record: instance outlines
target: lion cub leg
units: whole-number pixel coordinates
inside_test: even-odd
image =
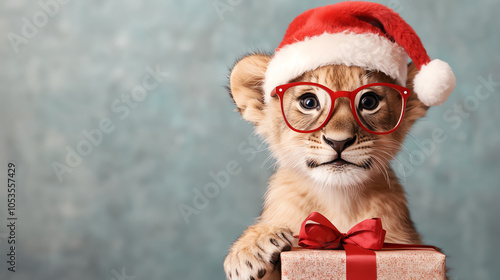
[[[271,226],[263,223],[259,223],[248,228],[238,240],[233,245],[229,253],[224,262],[224,267],[227,278],[232,280],[267,279],[280,279],[279,271],[278,267],[280,263],[280,253],[283,251],[290,251],[293,240],[293,235],[291,230],[285,227]]]

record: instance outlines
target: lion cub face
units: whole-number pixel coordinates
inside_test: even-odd
[[[321,130],[309,133],[298,133],[289,128],[284,120],[279,98],[275,97],[265,104],[261,86],[269,57],[264,55],[252,55],[237,63],[231,74],[231,93],[244,118],[255,123],[257,130],[267,141],[279,167],[288,169],[308,177],[320,185],[341,188],[350,188],[363,185],[373,177],[379,175],[388,178],[389,163],[399,150],[404,137],[415,120],[424,115],[427,107],[420,102],[415,93],[408,98],[404,118],[397,130],[389,134],[379,135],[368,132],[361,127],[354,117],[349,99],[344,97],[336,98],[333,113]],[[373,83],[395,83],[392,79],[380,72],[367,71],[358,67],[349,67],[342,65],[329,65],[306,73],[290,82],[311,82],[323,85],[334,91],[352,91],[361,86]],[[288,116],[286,120],[300,123],[301,118],[307,118],[307,113],[297,110],[296,114]],[[399,100],[384,99],[386,108],[402,107]],[[416,71],[412,65],[409,69],[409,86]],[[379,118],[390,118],[390,110],[383,114],[379,114]],[[316,102],[307,99],[306,102]]]

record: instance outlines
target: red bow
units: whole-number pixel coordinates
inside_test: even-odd
[[[343,245],[348,244],[354,245],[362,248],[374,250],[380,250],[383,246],[386,232],[382,227],[382,221],[378,218],[368,219],[359,223],[352,228],[345,234],[340,232],[329,220],[319,213],[313,212],[303,222],[300,230],[299,239],[299,246],[309,249],[342,249]]]
[[[359,223],[352,228],[345,234],[340,232],[329,220],[319,213],[313,212],[306,218],[302,224],[299,235],[299,246],[309,249],[340,249],[344,248],[346,252],[346,277],[348,280],[361,279],[367,280],[376,279],[376,256],[374,250],[379,250],[383,248],[386,231],[382,227],[382,221],[378,218],[368,219]]]

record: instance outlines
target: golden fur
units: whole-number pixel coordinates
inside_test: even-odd
[[[332,116],[322,130],[312,133],[298,133],[291,130],[284,122],[278,97],[265,104],[262,89],[262,83],[270,57],[263,54],[253,54],[238,61],[231,73],[230,80],[231,94],[243,118],[255,124],[256,130],[267,142],[277,162],[277,169],[270,181],[264,204],[264,209],[256,224],[248,228],[232,247],[224,263],[226,274],[229,279],[279,279],[279,253],[290,248],[293,242],[293,236],[298,234],[301,222],[312,212],[321,212],[342,232],[346,232],[357,223],[365,219],[376,217],[382,218],[384,228],[387,232],[386,242],[409,243],[420,243],[420,238],[411,221],[403,189],[389,164],[400,148],[401,144],[413,123],[425,114],[428,108],[420,102],[414,93],[409,98],[402,123],[395,132],[385,135],[377,135],[365,132],[354,119],[347,98],[337,98]],[[334,91],[351,90],[368,83],[381,82],[395,83],[392,79],[379,72],[367,71],[358,67],[349,67],[342,65],[329,65],[307,73],[293,81],[308,81],[323,84]],[[355,137],[356,141],[342,152],[342,158],[359,165],[336,166],[319,164],[334,159],[338,153],[323,140],[323,136],[338,140]],[[412,82],[417,70],[411,63],[408,70],[409,74],[407,87],[412,89]]]

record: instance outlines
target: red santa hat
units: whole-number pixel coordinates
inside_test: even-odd
[[[284,84],[308,71],[327,65],[343,64],[349,66],[358,66],[368,70],[379,70],[394,79],[401,85],[406,86],[408,55],[420,71],[414,79],[414,90],[422,102],[427,106],[440,105],[446,100],[453,90],[456,82],[455,77],[449,65],[441,60],[436,59],[431,61],[417,34],[399,15],[389,8],[377,3],[356,1],[342,3],[311,9],[301,14],[293,20],[269,64],[265,75],[264,88],[266,101],[270,101],[270,93],[277,86]]]

